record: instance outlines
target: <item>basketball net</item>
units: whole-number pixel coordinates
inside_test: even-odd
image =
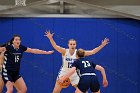
[[[26,6],[26,0],[15,0],[15,6]]]

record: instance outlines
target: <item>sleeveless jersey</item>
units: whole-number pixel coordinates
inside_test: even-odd
[[[63,60],[62,68],[65,69],[70,69],[71,68],[73,63],[76,59],[76,53],[77,49],[76,48],[73,55],[70,55],[69,49],[66,49],[66,52],[64,56],[62,56],[62,62]]]

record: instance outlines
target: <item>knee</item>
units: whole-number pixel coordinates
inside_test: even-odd
[[[26,93],[27,91],[27,87],[25,87],[22,89],[22,93]]]
[[[27,91],[27,87],[22,87],[22,88],[17,90],[18,92],[19,93],[26,93]]]

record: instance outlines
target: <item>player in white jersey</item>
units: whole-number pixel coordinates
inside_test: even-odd
[[[61,68],[59,73],[58,78],[64,75],[71,69],[72,65],[72,64],[76,59],[76,53],[77,49],[75,49],[73,54],[71,56],[70,51],[70,49],[66,49],[66,51],[65,55],[62,55],[63,64],[62,68]],[[75,72],[70,78],[70,79],[72,86],[73,86],[77,85],[79,81],[79,77],[77,76],[77,72]],[[76,40],[72,40],[72,39],[69,41],[74,41]]]
[[[69,47],[68,49],[64,48],[61,47],[56,44],[53,38],[53,32],[51,35],[50,31],[46,31],[48,32],[45,32],[45,37],[46,35],[49,39],[51,43],[55,50],[56,50],[60,53],[62,54],[63,62],[62,68],[61,68],[57,79],[58,81],[58,78],[64,75],[68,72],[71,67],[71,65],[74,61],[76,58],[76,50],[77,52],[76,45],[76,40],[72,39],[71,38],[68,42],[68,47]],[[109,39],[105,38],[102,42],[102,44],[96,48],[95,48],[91,50],[85,51],[85,56],[87,56],[92,55],[96,53],[109,43]],[[74,75],[70,77],[70,79],[72,86],[74,86],[76,89],[79,81],[79,77],[75,71],[75,73]],[[62,89],[62,86],[61,88],[57,82],[56,82],[53,92],[54,93],[60,93]]]

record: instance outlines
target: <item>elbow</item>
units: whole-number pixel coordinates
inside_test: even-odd
[[[102,72],[106,70],[102,67],[100,67],[100,71]]]

